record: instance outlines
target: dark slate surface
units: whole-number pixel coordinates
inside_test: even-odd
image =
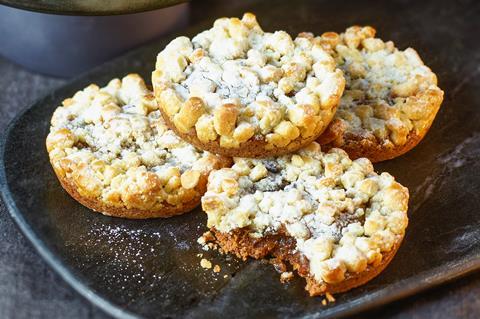
[[[1,202],[0,210],[0,318],[108,318],[102,312],[89,304],[68,286],[47,267],[13,225]],[[476,273],[451,284],[431,290],[427,292],[387,306],[364,315],[364,317],[379,317],[450,318],[454,317],[467,318],[477,318],[480,311],[480,274]],[[23,107],[64,82],[62,81],[30,73],[0,58],[0,129],[3,131],[7,122]],[[479,80],[479,58],[478,51],[472,50],[472,54],[467,57],[456,54],[466,46],[470,49],[479,43],[464,42],[465,35],[459,35],[459,41],[446,41],[444,50],[451,50],[452,54],[450,58],[456,68],[448,71],[456,74],[439,74],[440,80],[445,82],[451,90],[447,94],[447,98],[454,102],[458,96],[459,103],[465,102],[479,91],[473,91],[471,83]],[[451,15],[451,24],[464,26],[463,31],[477,32],[471,17],[478,16],[478,6],[469,6],[475,1],[463,1],[442,9],[442,4],[423,5],[422,9],[429,13],[429,18]],[[232,5],[222,5],[212,1],[203,1],[203,6],[218,6],[209,12],[209,16],[228,15]],[[452,31],[448,25],[434,25],[436,41],[444,41],[439,35],[448,35],[452,38]],[[425,239],[435,245],[435,234],[426,229],[425,233],[429,237]],[[199,19],[207,11],[198,9],[191,20]],[[447,119],[456,117],[452,110],[446,110],[442,116]],[[429,52],[432,63],[439,63],[434,52]],[[412,45],[421,47],[424,43],[415,43],[416,37],[412,34]],[[456,140],[444,133],[446,144]],[[475,127],[472,123],[465,123],[465,129],[471,129]],[[418,14],[408,19],[406,23],[413,23]],[[394,30],[389,30],[392,37],[396,36]],[[312,17],[312,13],[305,13],[305,17]],[[359,16],[359,23],[364,22]],[[468,188],[464,191],[468,196]],[[337,25],[344,24],[337,21]],[[449,105],[456,105],[450,101]]]

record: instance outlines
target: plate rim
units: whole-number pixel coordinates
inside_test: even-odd
[[[54,89],[19,112],[9,123],[3,134],[0,135],[0,194],[9,216],[20,231],[34,249],[47,264],[52,269],[71,287],[81,296],[89,302],[115,318],[128,319],[140,318],[138,315],[124,309],[105,298],[90,288],[78,277],[73,273],[71,268],[64,264],[60,257],[51,250],[42,239],[38,236],[24,217],[22,212],[16,205],[7,182],[6,173],[5,157],[7,141],[11,131],[25,114],[50,96],[53,92],[63,88],[75,82],[76,78]]]

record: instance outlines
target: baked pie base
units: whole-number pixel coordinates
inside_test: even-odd
[[[338,120],[333,120],[329,127],[327,129],[316,141],[321,144],[323,150],[327,151],[336,146],[335,137],[343,136],[343,141],[341,145],[341,148],[346,151],[351,159],[355,159],[363,157],[367,158],[373,163],[389,160],[400,156],[406,153],[419,144],[428,131],[430,126],[426,127],[420,135],[414,132],[410,132],[407,137],[407,141],[404,145],[387,146],[375,139],[366,139],[357,135],[345,133],[341,131],[337,131],[338,125],[341,125]]]
[[[164,119],[168,127],[184,140],[198,148],[208,151],[215,154],[222,154],[223,156],[234,157],[259,158],[283,155],[299,149],[303,146],[307,145],[316,140],[318,133],[306,139],[298,138],[292,141],[286,147],[269,147],[269,144],[262,138],[257,139],[253,138],[240,144],[238,148],[223,148],[218,140],[212,141],[206,143],[199,140],[196,132],[194,128],[186,133],[181,133],[161,108],[160,109]],[[333,118],[334,112],[332,112],[331,118]]]
[[[131,219],[165,218],[177,215],[180,215],[193,209],[200,204],[201,195],[197,196],[190,201],[174,206],[166,204],[155,210],[145,210],[133,208],[117,207],[109,205],[99,200],[81,195],[78,191],[76,186],[73,182],[61,175],[61,173],[55,170],[56,175],[64,190],[77,201],[83,205],[96,212],[109,216]],[[206,184],[204,181],[198,188],[199,193],[202,193],[206,191]]]
[[[179,37],[170,42],[158,55],[155,69],[152,74],[152,82],[156,99],[164,117],[170,128],[185,140],[199,148],[223,155],[256,158],[283,154],[294,151],[315,140],[327,127],[334,115],[345,85],[343,74],[336,66],[334,59],[318,44],[303,37],[293,38],[284,31],[264,32],[253,14],[247,13],[241,18],[218,18],[211,29],[201,32],[191,39],[184,37]]]
[[[444,93],[437,85],[437,77],[423,62],[416,51],[412,47],[402,51],[396,48],[391,41],[385,42],[375,36],[376,31],[371,27],[352,26],[341,34],[329,32],[315,38],[310,34],[303,35],[322,45],[335,59],[339,68],[343,70],[346,80],[346,86],[335,117],[328,127],[317,140],[325,151],[335,146],[344,149],[352,159],[366,157],[373,162],[377,162],[394,158],[407,152],[417,145],[427,133],[442,103]]]
[[[202,199],[202,206],[208,217],[207,225],[215,235],[217,242],[223,251],[234,254],[242,258],[252,257],[257,259],[271,257],[279,264],[288,264],[307,280],[306,290],[312,295],[344,291],[367,282],[381,272],[394,256],[403,239],[408,223],[408,189],[401,185],[388,173],[377,174],[369,160],[365,158],[351,160],[344,150],[333,148],[325,154],[315,142],[295,153],[273,158],[263,159],[234,158],[234,165],[230,168],[220,169],[210,174],[206,192]]]
[[[205,193],[208,175],[213,170],[231,165],[231,158],[218,156],[199,150],[181,140],[165,125],[153,95],[139,75],[129,74],[121,80],[113,79],[103,89],[93,84],[78,92],[73,97],[63,101],[63,105],[57,108],[52,116],[50,132],[46,140],[46,146],[52,166],[63,188],[75,199],[86,207],[106,215],[127,218],[138,219],[173,216],[190,211],[200,203],[201,196]]]

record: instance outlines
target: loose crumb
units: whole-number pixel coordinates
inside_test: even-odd
[[[202,236],[197,239],[197,242],[202,245],[207,244],[205,243],[210,242],[214,240],[215,239],[213,235],[210,231],[208,231],[204,233],[203,232]]]
[[[228,278],[228,275],[224,275],[223,278]]]
[[[218,245],[214,243],[209,242],[208,244],[207,242],[207,246],[211,249],[217,249],[218,247]]]
[[[294,276],[292,272],[282,272],[280,276],[280,280],[283,284],[284,283],[288,282],[293,279],[293,275]]]
[[[211,269],[212,267],[212,263],[208,260],[204,258],[202,259],[201,259],[200,263],[201,267],[205,268],[206,269]]]
[[[209,231],[203,233],[202,236],[197,239],[197,243],[201,245],[203,250],[206,251],[210,250],[211,249],[217,249],[218,247],[219,246],[214,243],[211,242],[215,240],[215,238],[211,232]]]
[[[205,232],[202,236],[203,238],[204,236],[205,241],[208,242],[213,241],[215,238],[212,232],[210,231]]]
[[[287,266],[282,260],[277,258],[274,258],[270,260],[270,263],[274,266],[275,270],[279,273],[282,273],[287,272]]]
[[[335,298],[331,294],[327,292],[325,295],[328,301],[328,302],[332,303],[336,301]]]
[[[214,272],[217,273],[221,271],[221,267],[219,265],[215,265],[213,269]]]
[[[323,299],[321,303],[322,303],[323,306],[326,306],[327,304],[327,300],[325,299]]]

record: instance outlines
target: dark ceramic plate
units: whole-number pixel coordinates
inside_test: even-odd
[[[131,221],[106,217],[92,212],[78,204],[63,191],[52,172],[44,146],[51,114],[61,100],[92,82],[103,85],[111,78],[137,71],[148,78],[152,69],[155,55],[169,39],[145,47],[105,65],[53,92],[30,107],[12,123],[5,135],[0,150],[0,179],[2,194],[13,218],[38,251],[59,274],[85,297],[109,313],[119,317],[220,317],[224,314],[240,317],[330,317],[354,313],[404,297],[480,268],[480,130],[480,82],[478,29],[478,5],[469,8],[447,2],[430,6],[418,1],[375,4],[353,2],[349,4],[304,2],[292,9],[290,1],[275,1],[275,3],[261,2],[248,10],[256,11],[267,31],[287,27],[289,32],[339,30],[354,23],[375,25],[382,37],[394,40],[399,47],[415,46],[439,77],[441,86],[447,93],[441,110],[430,132],[421,144],[405,156],[376,166],[377,170],[390,172],[411,191],[410,223],[405,240],[393,262],[381,275],[364,286],[336,296],[337,302],[322,307],[320,298],[308,298],[303,289],[304,282],[299,278],[283,286],[272,266],[257,261],[243,262],[201,250],[196,240],[205,229],[205,216],[200,210],[178,217],[163,220]],[[199,265],[199,252],[222,267],[219,274],[204,270]],[[182,33],[191,35],[204,26],[198,26]]]

